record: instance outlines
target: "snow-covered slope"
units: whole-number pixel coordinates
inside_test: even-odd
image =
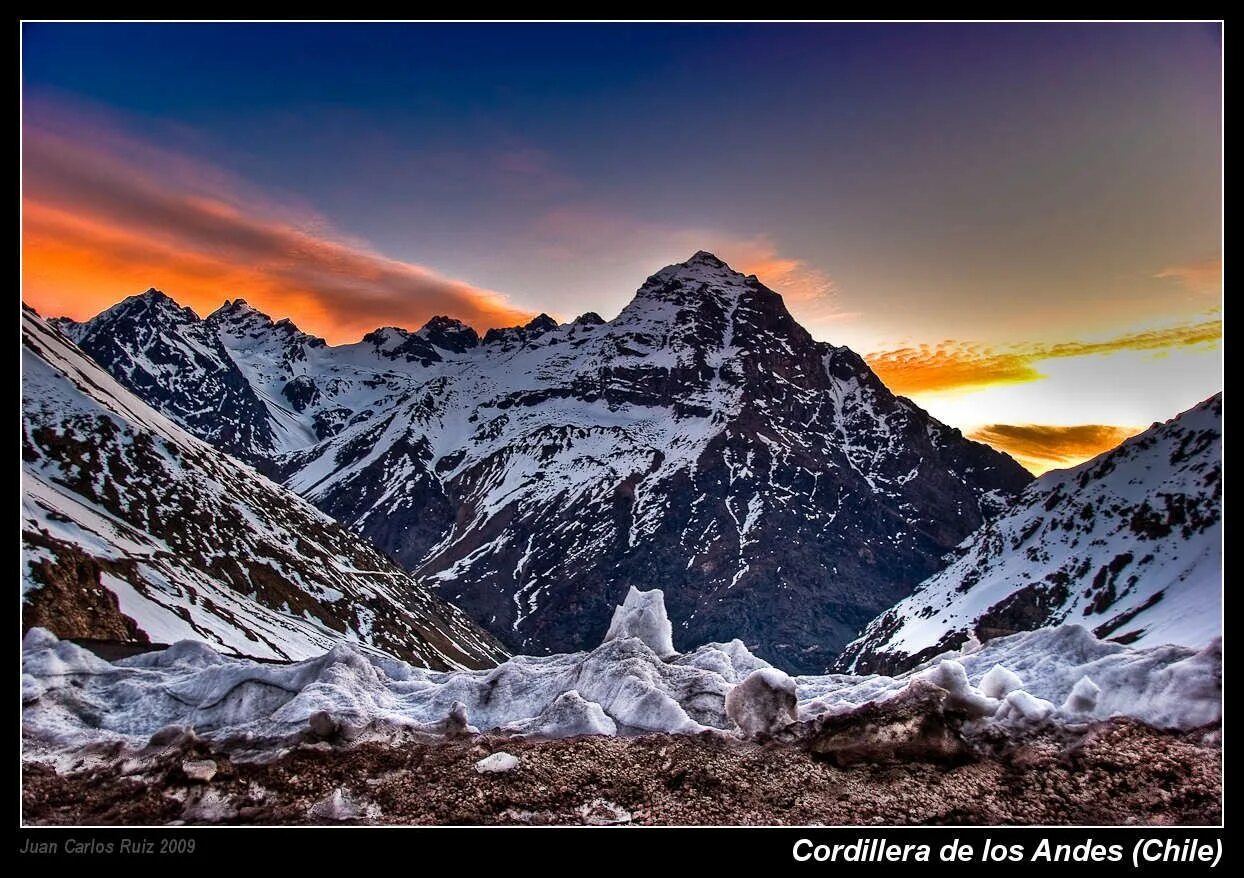
[[[854,351],[816,341],[789,315],[779,295],[705,252],[653,275],[612,322],[590,313],[562,326],[542,314],[524,327],[488,331],[482,340],[458,322],[438,317],[417,332],[382,327],[355,344],[333,347],[233,301],[200,323],[219,342],[264,408],[265,424],[253,434],[272,436],[272,454],[255,445],[258,467],[370,539],[520,652],[580,649],[600,640],[612,609],[633,582],[661,585],[669,603],[676,642],[699,642],[738,635],[768,659],[795,670],[820,671],[864,624],[936,570],[941,557],[1032,479],[1011,459],[959,434],[887,389]],[[113,337],[142,357],[143,336],[124,332]],[[223,414],[225,423],[246,418],[240,409]],[[161,407],[163,393],[146,398]]]
[[[48,627],[64,636],[161,642],[198,638],[225,652],[256,657],[303,659],[346,639],[432,668],[485,667],[504,655],[499,645],[460,611],[420,587],[373,547],[304,501],[215,448],[191,436],[129,392],[53,327],[23,308],[23,477],[22,512],[24,625]],[[177,338],[163,337],[162,346],[179,346]]]
[[[739,640],[704,645],[681,654],[662,655],[670,627],[659,592],[632,593],[614,615],[620,634],[589,651],[544,657],[516,656],[488,671],[434,673],[340,645],[321,657],[278,667],[225,658],[198,643],[179,643],[167,650],[110,663],[36,628],[23,642],[23,728],[27,741],[60,750],[103,740],[118,740],[142,748],[153,733],[174,725],[214,740],[247,738],[253,748],[271,747],[316,727],[359,737],[369,724],[403,727],[434,734],[501,728],[544,738],[642,732],[696,733],[709,729],[739,731],[732,717],[769,714],[778,730],[787,722],[843,713],[869,702],[892,699],[913,684],[941,686],[976,723],[1018,727],[1132,716],[1157,726],[1187,729],[1214,723],[1221,718],[1221,647],[1217,642],[1200,651],[1173,646],[1138,649],[1098,640],[1082,627],[1071,625],[1001,638],[982,648],[897,677],[835,675],[789,678],[750,653]],[[795,694],[795,712],[775,715],[763,695],[766,688]],[[37,759],[43,751],[37,745],[23,751]]]
[[[1076,468],[1048,473],[1031,484],[1007,513],[991,521],[955,550],[954,562],[922,584],[915,593],[875,619],[844,652],[838,665],[854,671],[904,668],[937,652],[961,646],[971,635],[981,639],[1067,622],[1083,624],[1103,638],[1136,645],[1181,644],[1200,647],[1221,633],[1222,547],[1221,393]]]

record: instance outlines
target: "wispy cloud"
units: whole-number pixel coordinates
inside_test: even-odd
[[[1076,465],[1114,447],[1144,429],[1136,427],[1092,424],[1068,426],[990,424],[971,433],[970,438],[983,442],[1009,454],[1034,474],[1040,474],[1048,470]]]
[[[949,340],[936,345],[922,345],[872,353],[866,357],[870,365],[893,391],[905,394],[970,388],[994,384],[1020,383],[1039,380],[1042,376],[1037,364],[1045,360],[1107,354],[1123,351],[1158,351],[1175,347],[1207,346],[1217,343],[1222,337],[1222,321],[1215,319],[1134,332],[1099,341],[1074,341],[1000,348]]]
[[[807,317],[844,316],[836,308],[836,292],[833,282],[826,273],[810,265],[807,261],[781,253],[775,243],[765,236],[747,239],[723,240],[718,236],[718,255],[738,270],[748,274],[755,274],[763,283],[781,294],[787,303]]]
[[[511,306],[502,294],[441,275],[428,267],[387,257],[360,242],[334,232],[322,218],[261,197],[205,163],[159,150],[113,131],[72,133],[28,123],[24,131],[23,296],[44,313],[85,317],[129,294],[154,285],[202,312],[215,307],[228,297],[242,296],[276,316],[292,316],[299,324],[334,341],[350,340],[379,324],[417,325],[436,313],[449,313],[481,328],[514,324],[529,315]]]
[[[840,309],[836,290],[830,276],[804,259],[792,256],[766,235],[743,236],[707,226],[669,224],[645,220],[582,203],[552,207],[536,219],[534,230],[542,252],[552,260],[580,260],[586,257],[602,262],[625,262],[639,271],[651,272],[671,261],[685,259],[698,250],[709,250],[744,274],[755,274],[762,282],[782,295],[799,320],[814,321],[852,317]]]
[[[1176,281],[1192,292],[1209,295],[1220,295],[1222,288],[1222,265],[1219,257],[1204,260],[1167,266],[1157,273],[1154,277]]]

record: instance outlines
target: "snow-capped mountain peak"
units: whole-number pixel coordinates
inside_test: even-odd
[[[181,305],[161,290],[152,287],[139,294],[128,297],[110,309],[106,313],[135,315],[141,313],[152,319],[162,314],[174,319],[190,322],[196,321],[200,318],[191,308]]]
[[[141,293],[127,297],[90,321],[115,325],[124,325],[144,330],[148,334],[157,333],[166,327],[183,326],[200,323],[201,319],[191,307],[182,306],[162,291],[152,287]]]
[[[736,299],[759,284],[753,276],[747,276],[734,270],[730,266],[707,251],[699,251],[686,261],[667,266],[650,276],[638,290],[632,305],[646,301],[670,301],[680,304],[694,304],[702,297],[710,297],[718,301]]]
[[[222,305],[208,317],[220,319],[245,319],[252,316],[256,316],[263,322],[270,325],[272,321],[268,316],[252,306],[242,297],[234,299],[226,299]]]
[[[664,587],[677,638],[708,640],[742,633],[763,655],[796,670],[820,671],[865,622],[903,596],[1004,497],[1026,485],[1031,477],[1006,456],[966,439],[887,390],[857,354],[816,340],[790,316],[780,295],[703,251],[650,277],[611,322],[589,314],[565,325],[541,314],[522,326],[489,330],[480,344],[463,324],[438,317],[414,333],[388,326],[351,345],[316,346],[304,337],[283,338],[272,328],[242,336],[219,327],[215,340],[264,412],[255,419],[267,433],[250,453],[274,477],[374,541],[448,598],[459,602],[517,650],[574,650],[600,639],[611,611],[631,585]]]

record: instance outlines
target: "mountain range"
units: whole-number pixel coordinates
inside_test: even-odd
[[[597,644],[630,586],[663,588],[679,647],[740,637],[764,659],[799,672],[822,672],[864,626],[942,568],[942,557],[1010,504],[1033,478],[1007,455],[969,439],[886,387],[856,352],[813,339],[790,315],[780,295],[704,251],[652,275],[613,321],[590,313],[563,324],[546,316],[483,335],[449,317],[436,317],[417,331],[384,326],[353,344],[335,346],[233,299],[204,319],[156,290],[132,297],[86,322],[52,321],[127,390],[201,441],[243,462],[345,525],[411,574],[412,589],[435,592],[464,610],[514,652],[563,652]]]

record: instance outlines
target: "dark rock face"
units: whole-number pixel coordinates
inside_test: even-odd
[[[364,335],[363,342],[374,346],[378,356],[391,360],[401,359],[411,363],[418,363],[425,367],[441,360],[441,356],[430,342],[418,334],[394,327],[385,327]]]
[[[416,334],[383,328],[356,345],[305,350],[302,360],[236,329],[223,339],[245,375],[261,376],[270,399],[299,374],[314,385],[287,399],[306,437],[264,461],[265,471],[373,541],[448,599],[461,605],[515,650],[545,652],[579,649],[600,642],[612,611],[631,586],[663,588],[679,647],[739,637],[764,658],[795,672],[821,672],[862,626],[939,568],[940,558],[1032,479],[1011,458],[969,440],[886,388],[854,351],[816,341],[788,313],[780,295],[704,251],[651,277],[614,321],[589,314],[561,327],[545,314],[520,327],[489,331],[477,346],[472,332],[437,317]],[[291,437],[290,412],[269,412],[270,429]]]
[[[287,382],[281,392],[284,397],[297,412],[302,412],[319,400],[319,391],[313,379],[305,375],[299,375]]]
[[[45,628],[62,639],[87,638],[126,642],[146,643],[150,640],[133,619],[121,612],[116,595],[102,585],[101,576],[106,567],[120,568],[125,565],[98,559],[83,552],[73,545],[32,530],[22,533],[23,544],[43,550],[48,556],[31,563],[31,577],[40,586],[29,594],[22,611],[22,633],[33,627]]]
[[[456,319],[445,316],[436,316],[427,322],[419,333],[434,346],[443,350],[461,354],[477,346],[480,342],[478,334],[473,328]]]
[[[483,339],[483,344],[498,344],[504,350],[511,350],[516,346],[520,346],[558,328],[557,322],[546,314],[541,313],[523,326],[504,328],[488,329]]]
[[[154,407],[169,415],[206,441],[242,459],[252,462],[275,448],[264,405],[221,344],[214,331],[189,308],[183,308],[159,290],[151,289],[140,295],[131,297],[85,323],[60,326],[82,349],[126,387]]]

